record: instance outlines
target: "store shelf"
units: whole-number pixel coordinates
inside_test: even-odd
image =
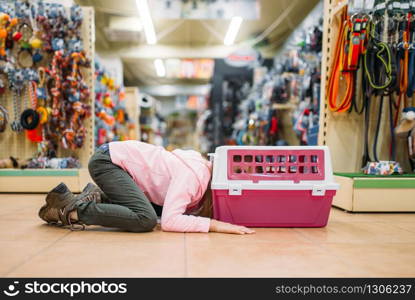
[[[130,139],[135,140],[139,140],[140,138],[140,129],[141,129],[139,125],[140,111],[139,98],[139,89],[135,87],[126,87],[125,89],[126,101],[126,108],[129,115],[130,120],[133,120],[135,127],[129,131],[129,133]]]
[[[83,188],[87,183],[92,181],[86,168],[80,169],[61,169],[57,170],[47,169],[29,169],[25,170],[13,169],[4,169],[0,170],[0,192],[19,193],[44,193],[48,192],[61,182],[64,182],[72,192],[77,193],[81,192]]]
[[[355,212],[415,212],[415,203],[414,199],[415,189],[415,175],[411,175],[377,176],[352,173],[341,174],[337,173],[335,179],[341,186],[333,200],[333,205],[348,211]]]
[[[272,107],[273,109],[282,110],[292,110],[296,108],[296,106],[290,103],[282,104],[275,103],[277,104],[273,104]]]
[[[27,169],[23,170],[15,169],[3,169],[1,170],[0,171],[0,177],[9,176],[13,177],[32,176],[36,177],[53,176],[78,176],[79,174],[79,169],[59,169],[55,170],[49,169]]]

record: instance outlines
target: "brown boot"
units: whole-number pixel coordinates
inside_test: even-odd
[[[70,230],[85,230],[85,225],[78,220],[72,220],[70,216],[72,211],[76,210],[79,205],[84,202],[91,202],[102,203],[104,197],[106,197],[104,193],[98,187],[91,183],[88,183],[86,187],[83,189],[82,193],[74,197],[73,201],[66,205],[65,206],[63,201],[54,205],[60,206],[58,211],[58,215],[60,220],[64,226],[70,226]],[[77,227],[73,225],[79,225],[82,227]]]
[[[61,183],[53,189],[47,194],[46,199],[46,204],[41,207],[38,213],[39,217],[43,220],[49,224],[54,225],[58,225],[60,220],[58,212],[58,208],[54,205],[56,201],[61,202],[65,205],[71,203],[74,199],[74,195],[72,194],[64,183]]]
[[[77,196],[78,198],[83,200],[84,201],[89,201],[93,200],[97,203],[106,203],[110,202],[108,198],[100,188],[92,183],[88,183],[84,188],[81,194]],[[87,195],[93,195],[95,196],[85,197]]]
[[[64,183],[61,183],[57,186],[47,194],[46,198],[46,202],[49,206],[54,207],[56,207],[62,205],[66,205],[74,201],[75,196]]]
[[[51,225],[59,225],[59,221],[58,210],[55,208],[51,208],[47,205],[49,204],[44,204],[40,209],[38,213],[38,216],[47,223]]]
[[[77,208],[83,201],[75,198],[74,201],[66,205],[59,208],[58,213],[59,218],[63,226],[69,226],[70,230],[83,230],[85,229],[85,225],[79,220],[72,220],[71,217],[71,213],[77,209]],[[75,226],[75,225],[79,225],[80,226]]]
[[[97,193],[96,189],[100,189],[93,184],[89,184],[83,189],[82,193],[76,196],[70,192],[70,191],[64,183],[61,183],[50,192],[48,194],[46,198],[46,204],[41,207],[38,214],[40,218],[49,224],[54,225],[60,225],[61,220],[59,210],[74,202],[81,201],[94,201],[100,204],[101,200],[100,194]]]

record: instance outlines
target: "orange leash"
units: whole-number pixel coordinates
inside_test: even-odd
[[[328,103],[330,111],[339,112],[347,112],[351,106],[354,89],[354,71],[349,71],[345,70],[349,57],[346,51],[347,46],[349,46],[350,22],[347,16],[347,9],[342,14],[341,18],[342,22],[339,31],[339,37],[337,41],[336,46],[332,70],[330,75],[326,93],[328,96]],[[343,96],[338,101],[340,86],[346,83],[346,91]]]

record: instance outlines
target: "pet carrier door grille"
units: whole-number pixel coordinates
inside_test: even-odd
[[[251,180],[254,182],[265,180],[291,180],[297,183],[303,180],[325,180],[325,173],[324,150],[250,150],[228,150],[228,167],[227,172],[229,180]]]

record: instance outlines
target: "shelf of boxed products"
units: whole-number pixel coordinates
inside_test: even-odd
[[[140,103],[139,101],[140,109],[139,125],[140,129],[140,140],[147,143],[159,145],[163,145],[163,139],[166,129],[166,125],[160,113],[161,109],[161,102],[150,95],[144,93],[140,93]]]

